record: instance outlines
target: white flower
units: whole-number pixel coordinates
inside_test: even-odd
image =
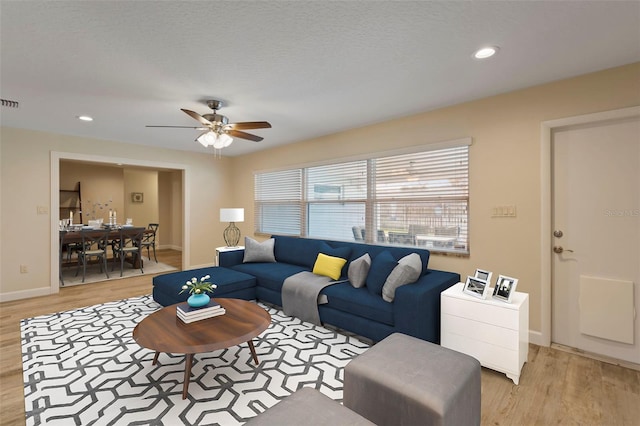
[[[209,275],[205,275],[198,280],[196,277],[194,277],[187,281],[182,287],[182,289],[179,294],[187,291],[191,294],[204,294],[208,292],[212,292],[218,286],[208,281],[206,281],[212,277]]]

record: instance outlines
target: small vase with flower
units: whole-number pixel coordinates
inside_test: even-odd
[[[188,291],[190,295],[186,302],[192,307],[199,307],[206,306],[210,300],[210,296],[206,293],[213,293],[217,285],[207,281],[210,279],[210,275],[206,275],[198,279],[194,277],[183,285],[179,294]]]

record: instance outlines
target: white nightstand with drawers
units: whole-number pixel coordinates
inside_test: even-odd
[[[458,283],[441,293],[441,345],[474,357],[479,360],[482,366],[504,373],[518,385],[521,370],[528,356],[529,308],[528,293],[514,292],[510,303],[492,299],[492,289],[486,299],[476,298],[463,292],[464,283]]]

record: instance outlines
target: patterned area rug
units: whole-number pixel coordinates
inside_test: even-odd
[[[240,425],[304,385],[314,387],[334,400],[342,401],[343,367],[354,357],[364,352],[370,346],[355,338],[287,316],[277,309],[260,303],[272,315],[272,324],[263,334],[254,339],[259,365],[254,364],[247,344],[211,353],[195,354],[188,399],[182,400],[184,355],[160,354],[157,366],[152,366],[153,352],[140,347],[132,338],[133,328],[145,317],[160,307],[149,295],[22,320],[21,325],[26,421],[26,425],[125,425]]]

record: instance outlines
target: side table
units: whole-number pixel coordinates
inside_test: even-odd
[[[518,385],[521,370],[528,357],[529,305],[528,293],[514,292],[511,303],[491,299],[492,289],[486,299],[476,298],[463,292],[464,283],[458,283],[441,293],[441,345],[474,357],[479,360],[482,366],[504,373]]]
[[[215,262],[215,266],[219,266],[219,254],[222,252],[227,252],[231,251],[244,250],[245,247],[243,246],[229,247],[224,246],[220,247],[217,247],[216,250]]]

